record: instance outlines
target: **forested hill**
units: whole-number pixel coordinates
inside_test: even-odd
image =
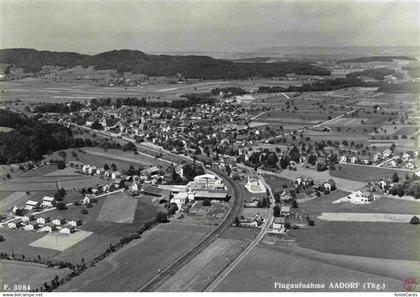
[[[350,59],[342,60],[336,62],[339,63],[359,63],[374,62],[378,61],[379,62],[390,62],[394,60],[407,60],[416,61],[416,58],[411,57],[407,56],[371,56],[369,57],[362,57]]]
[[[94,55],[87,55],[69,52],[61,52],[39,51],[32,49],[4,49],[0,51],[0,63],[12,64],[16,67],[22,68],[26,72],[35,73],[41,70],[43,66],[58,66],[69,68],[79,65],[86,67],[93,65],[97,70],[106,69],[115,69],[120,72],[127,72],[140,73],[152,76],[168,76],[180,73],[187,78],[218,79],[235,79],[253,77],[274,77],[283,76],[289,73],[312,75],[331,75],[330,71],[324,68],[312,65],[307,62],[299,62],[291,61],[271,63],[242,63],[218,59],[206,56],[183,56],[161,55],[150,55],[140,51],[132,50],[115,50]]]

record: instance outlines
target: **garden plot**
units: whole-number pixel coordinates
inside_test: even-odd
[[[41,238],[31,243],[30,246],[62,251],[64,251],[74,245],[81,241],[90,236],[93,232],[84,231],[82,230],[77,231],[77,232],[69,234],[60,234],[54,233],[48,234]]]
[[[119,223],[132,223],[134,219],[135,213],[137,206],[137,200],[124,194],[118,193],[120,194],[116,194],[108,196],[97,218],[97,221],[105,221]]]

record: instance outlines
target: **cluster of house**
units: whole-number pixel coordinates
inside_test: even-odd
[[[285,233],[286,229],[286,224],[291,222],[290,221],[289,216],[290,218],[290,206],[288,206],[282,205],[280,209],[280,216],[278,217],[274,217],[274,219],[270,229],[269,228],[268,233],[273,234],[280,234]]]
[[[78,231],[77,227],[81,225],[83,221],[74,219],[68,221],[63,218],[51,218],[47,216],[41,216],[36,219],[34,215],[28,214],[7,224],[8,228],[13,229],[19,229],[27,231],[49,232],[50,233],[56,231],[61,234],[68,234]]]
[[[362,164],[366,165],[377,164],[382,164],[382,166],[397,168],[397,167],[412,170],[416,168],[415,161],[416,153],[412,152],[406,152],[399,155],[395,155],[390,149],[385,149],[382,153],[378,152],[371,157],[369,156],[352,156],[342,155],[339,159],[339,163],[343,164],[347,163],[356,164]]]
[[[55,205],[57,201],[54,197],[46,196],[44,196],[41,201],[27,200],[25,204],[25,210],[31,210],[43,208],[50,208],[55,207]],[[16,213],[17,207],[16,206],[12,208],[12,212]]]

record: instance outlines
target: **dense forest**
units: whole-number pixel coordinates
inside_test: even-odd
[[[393,74],[395,71],[394,69],[384,68],[376,68],[374,69],[367,69],[362,71],[352,72],[347,74],[346,76],[349,77],[354,77],[367,76],[378,80],[382,80],[386,77],[385,76]]]
[[[73,138],[71,130],[60,124],[44,123],[35,118],[30,118],[17,113],[6,110],[0,110],[0,126],[14,128],[9,132],[0,132],[0,164],[5,164],[18,163],[32,160],[36,161],[42,159],[43,155],[54,151],[71,147],[77,147],[84,146],[84,139]]]
[[[254,77],[276,77],[283,76],[289,73],[312,75],[331,75],[330,71],[324,68],[312,65],[307,62],[299,62],[291,61],[271,63],[240,63],[226,60],[216,59],[206,56],[182,56],[160,55],[149,55],[140,51],[130,50],[116,50],[95,55],[84,55],[76,53],[64,52],[39,51],[31,49],[5,49],[0,51],[0,63],[12,64],[16,67],[22,68],[26,72],[31,72],[35,73],[41,70],[43,66],[59,66],[67,68],[79,65],[86,67],[93,65],[97,70],[106,69],[116,69],[119,73],[126,72],[140,73],[151,76],[170,76],[180,73],[187,78],[214,79],[236,79]]]
[[[336,62],[339,63],[359,63],[374,62],[378,61],[379,62],[391,62],[396,59],[401,60],[405,60],[416,61],[416,59],[412,57],[406,56],[372,56],[368,57],[362,57],[350,59],[342,60]]]

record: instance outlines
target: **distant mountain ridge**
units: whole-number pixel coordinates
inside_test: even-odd
[[[98,70],[107,69],[114,69],[120,72],[127,72],[140,73],[152,76],[168,76],[180,73],[187,78],[218,79],[234,79],[254,77],[272,77],[283,76],[289,73],[312,75],[322,75],[327,76],[331,74],[329,70],[318,66],[315,66],[308,62],[300,62],[290,61],[270,63],[242,63],[219,59],[206,56],[198,56],[190,55],[186,56],[168,55],[150,55],[138,50],[115,50],[102,53],[95,55],[90,55],[68,52],[39,51],[34,49],[22,49],[6,49],[0,50],[0,63],[12,64],[16,67],[22,68],[26,72],[35,73],[41,70],[43,66],[60,66],[65,68],[69,68],[80,65],[84,67],[93,66]]]

